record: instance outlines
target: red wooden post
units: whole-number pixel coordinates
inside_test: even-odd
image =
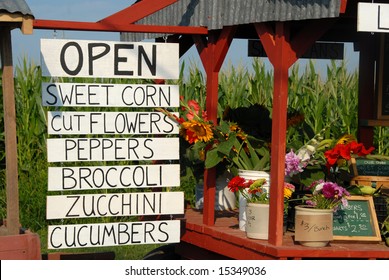
[[[206,102],[206,107],[208,118],[216,124],[217,122],[218,94],[218,78],[219,72],[224,60],[236,29],[236,27],[224,27],[219,37],[215,32],[210,33],[208,41],[206,45],[200,36],[194,36],[194,40],[207,75],[207,80],[206,89],[207,93]],[[214,210],[215,206],[216,182],[216,168],[204,170],[204,198],[203,219],[203,223],[207,225],[213,225],[215,221],[215,215]]]
[[[274,68],[274,88],[273,96],[272,129],[271,161],[270,214],[269,235],[269,243],[278,246],[282,246],[283,232],[283,192],[285,165],[286,139],[286,133],[288,86],[288,70],[290,67],[334,22],[333,20],[312,21],[312,24],[308,25],[298,33],[294,35],[294,39],[290,41],[290,23],[286,22],[275,22],[275,32],[268,23],[255,24],[256,30],[260,38],[268,57]]]

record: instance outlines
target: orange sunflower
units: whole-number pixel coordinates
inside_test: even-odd
[[[187,141],[191,144],[195,143],[199,141],[206,142],[210,141],[213,137],[213,133],[210,124],[205,123],[195,120],[191,119],[193,120],[186,121],[182,123],[182,127],[181,134],[185,139]]]

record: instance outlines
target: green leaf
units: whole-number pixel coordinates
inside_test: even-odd
[[[217,149],[211,149],[213,150],[209,150],[207,153],[205,161],[205,168],[209,169],[210,168],[214,167],[222,161],[223,157],[219,155]]]

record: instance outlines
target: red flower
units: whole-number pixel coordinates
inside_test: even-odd
[[[247,180],[239,176],[236,176],[230,180],[228,184],[228,187],[231,192],[235,192],[240,191],[246,188],[249,188],[250,186],[254,181],[255,180]]]
[[[337,144],[336,144],[334,148],[325,152],[324,155],[325,156],[327,160],[327,165],[326,163],[327,168],[329,168],[335,165],[340,163],[342,161],[349,160],[351,159],[351,155],[354,154],[360,156],[365,156],[371,153],[374,149],[374,147],[370,147],[369,149],[366,149],[362,143],[358,143],[355,141],[353,141],[346,144],[341,143]]]

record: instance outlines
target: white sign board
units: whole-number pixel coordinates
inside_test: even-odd
[[[363,3],[359,2],[358,5],[357,28],[357,31],[374,32],[389,32],[389,4],[375,3]]]
[[[150,160],[179,160],[179,138],[52,138],[47,140],[47,150],[48,162],[62,162],[85,161],[127,161]]]
[[[65,167],[48,167],[48,191],[86,190],[109,189],[140,188],[173,187],[180,186],[180,164],[170,164],[162,165],[154,164],[152,165],[99,166]]]
[[[111,78],[129,78],[152,79],[179,79],[179,44],[154,43],[146,42],[139,43],[75,40],[45,39],[41,39],[41,55],[42,75],[53,77],[88,77]]]
[[[143,107],[147,108],[156,107],[179,107],[179,89],[178,85],[132,84],[98,84],[76,83],[42,83],[42,102],[43,106],[69,107],[137,107],[135,108]]]
[[[169,220],[167,221],[156,221],[123,223],[125,222],[116,223],[88,224],[66,225],[54,225],[48,227],[48,249],[78,248],[116,246],[128,245],[145,244],[170,243],[176,243],[180,242],[180,220]]]
[[[115,217],[132,216],[153,215],[184,214],[184,196],[183,192],[144,192],[142,193],[117,193],[109,194],[105,193],[99,194],[87,194],[85,195],[79,194],[59,195],[47,196],[47,208],[46,219],[57,219],[103,217]]]
[[[179,133],[179,126],[170,117],[163,113],[159,112],[78,112],[49,111],[48,114],[48,135],[63,135],[108,134],[135,135],[148,135],[152,134],[156,135],[177,134]],[[179,114],[175,113],[178,119]]]

